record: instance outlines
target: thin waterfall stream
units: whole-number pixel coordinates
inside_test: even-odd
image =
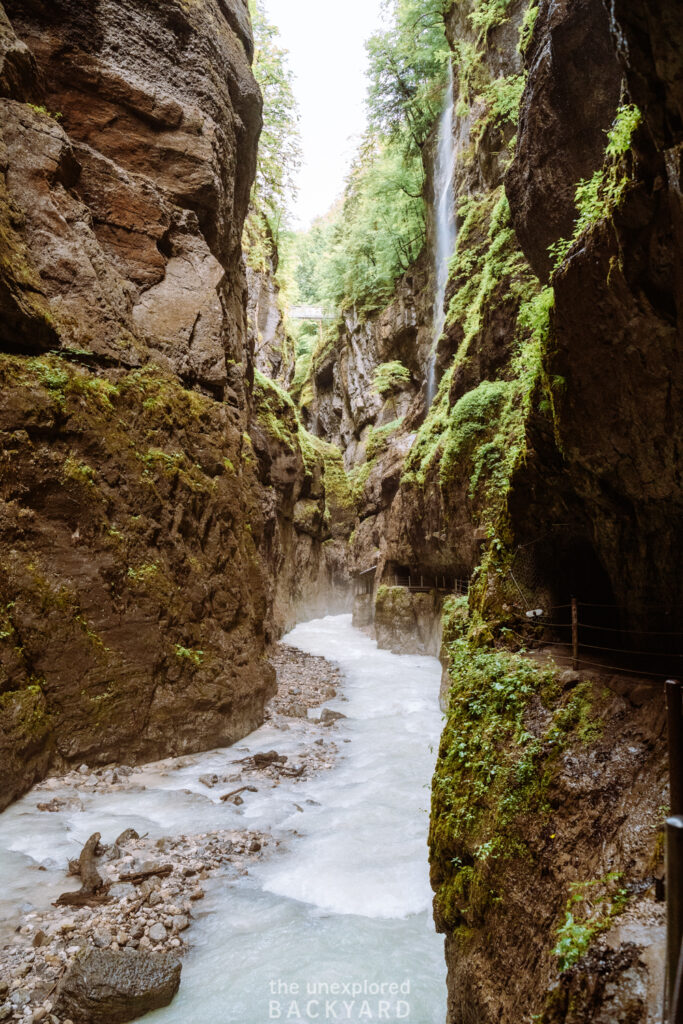
[[[203,773],[225,771],[236,757],[276,748],[294,760],[312,734],[296,720],[284,731],[267,724],[233,747],[146,767],[140,792],[83,795],[83,807],[44,814],[37,809],[38,794],[30,793],[0,816],[0,855],[4,884],[0,917],[12,901],[31,900],[39,866],[54,888],[67,860],[94,829],[110,844],[124,826],[155,836],[222,828],[247,828],[269,833],[272,849],[240,878],[219,875],[205,883],[206,897],[196,906],[181,987],[172,1005],[144,1018],[156,1024],[204,1024],[208,1021],[261,1024],[269,1020],[404,1020],[414,1024],[441,1024],[445,1018],[445,966],[442,942],[432,922],[426,845],[431,778],[441,726],[438,698],[441,670],[436,658],[390,654],[353,626],[345,614],[298,625],[285,639],[285,643],[338,664],[344,683],[328,706],[346,716],[331,729],[315,726],[326,743],[332,736],[340,752],[333,767],[302,781],[283,779],[280,784],[249,795],[242,808],[223,802],[200,784]]]
[[[457,243],[457,227],[455,217],[454,169],[456,153],[454,136],[455,112],[453,69],[449,61],[448,83],[439,126],[438,141],[434,172],[435,271],[435,287],[432,346],[427,371],[427,409],[431,406],[438,388],[437,373],[437,363],[438,345],[446,323],[445,299],[449,275],[449,262]]]

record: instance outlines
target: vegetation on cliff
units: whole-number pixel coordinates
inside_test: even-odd
[[[459,207],[462,223],[450,269],[451,293],[447,324],[448,336],[455,353],[405,463],[403,483],[407,488],[438,488],[435,497],[447,506],[454,488],[467,481],[465,492],[473,522],[490,530],[492,535],[503,527],[506,501],[513,472],[526,453],[526,419],[531,411],[549,407],[547,395],[558,382],[549,382],[542,371],[541,348],[547,339],[553,290],[542,288],[519,249],[503,187],[465,198]],[[505,318],[508,352],[498,371],[481,381],[471,375],[470,367],[490,342],[493,310]]]
[[[257,481],[249,447],[223,403],[183,387],[177,378],[157,367],[96,372],[55,355],[32,358],[5,355],[0,358],[0,385],[6,397],[0,422],[4,454],[0,471],[3,488],[0,523],[0,689],[8,714],[0,725],[0,758],[7,772],[7,798],[20,791],[33,769],[38,777],[53,758],[104,763],[122,754],[140,760],[236,737],[259,722],[259,705],[269,692],[271,678],[258,659],[259,640],[268,616],[263,564],[257,550],[263,528]],[[194,698],[206,702],[200,730],[187,712]],[[244,666],[236,670],[226,652],[244,653]],[[27,495],[41,494],[41,514],[31,507]],[[23,766],[15,751],[22,743],[30,752]]]
[[[444,0],[394,0],[388,5],[389,27],[372,36],[367,45],[369,60],[368,125],[351,170],[342,202],[327,219],[295,242],[299,264],[310,265],[312,252],[323,256],[312,275],[306,275],[315,288],[306,292],[306,300],[338,311],[353,306],[366,311],[378,308],[390,298],[398,278],[413,264],[425,243],[425,217],[423,148],[441,105],[449,56],[443,25]]]
[[[355,514],[351,487],[344,469],[341,452],[336,446],[308,432],[301,422],[299,411],[290,394],[273,381],[256,370],[254,386],[255,413],[258,421],[270,436],[292,455],[302,458],[304,474],[304,486],[319,476],[322,484],[322,536],[347,535],[351,528]]]
[[[614,122],[607,135],[604,165],[595,171],[590,179],[585,179],[577,184],[575,197],[578,214],[571,238],[560,239],[549,248],[557,269],[563,264],[576,242],[594,225],[608,217],[620,206],[628,188],[632,187],[633,179],[628,166],[633,137],[642,119],[640,111],[633,103],[619,106]]]
[[[505,979],[520,943],[532,958],[533,972],[524,967],[507,992],[485,988],[479,1013],[497,1014],[499,1007],[514,1007],[514,1018],[535,1013],[534,1021],[564,1021],[569,989],[576,1020],[589,1019],[592,994],[585,990],[585,980],[591,973],[590,950],[626,908],[636,903],[645,889],[640,874],[652,869],[660,811],[656,784],[634,794],[632,812],[641,824],[629,841],[629,856],[624,856],[615,802],[623,806],[641,768],[629,764],[628,744],[649,744],[658,727],[648,710],[638,711],[588,673],[563,673],[550,661],[535,661],[526,653],[482,642],[481,620],[463,614],[462,603],[451,601],[444,611],[444,649],[450,680],[447,716],[432,787],[430,858],[436,925],[448,935],[448,963],[458,963],[459,978],[485,968],[488,978]],[[597,955],[606,978],[629,967],[631,960],[612,956],[607,945]],[[647,755],[653,780],[660,774],[659,753]],[[470,988],[454,980],[451,991]]]
[[[285,221],[288,208],[297,191],[296,175],[301,162],[301,147],[298,127],[299,115],[293,88],[293,77],[288,58],[288,52],[280,45],[278,28],[268,20],[262,0],[249,0],[255,43],[253,69],[263,95],[263,126],[260,138],[256,176],[251,193],[251,218],[264,222],[276,247]],[[249,253],[256,243],[250,239]],[[259,235],[252,227],[252,234]]]

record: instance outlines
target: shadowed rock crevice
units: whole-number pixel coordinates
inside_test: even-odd
[[[570,0],[558,3],[541,0],[530,47],[527,52],[528,76],[520,114],[515,157],[506,175],[505,184],[517,237],[535,273],[545,281],[553,265],[547,248],[561,237],[570,237],[577,213],[574,201],[576,185],[602,164],[605,147],[605,136],[614,119],[621,94],[622,71],[614,50],[608,15],[601,3],[594,0]]]

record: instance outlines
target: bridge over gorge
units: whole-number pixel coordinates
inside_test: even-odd
[[[335,319],[334,314],[327,311],[321,306],[305,305],[290,307],[289,314],[290,319],[301,321],[310,321],[319,322],[332,321]]]
[[[330,313],[320,306],[306,305],[297,306],[291,307],[288,314],[290,319],[301,322],[314,322],[318,324],[320,341],[322,344],[323,336],[323,324],[335,320],[334,315]]]

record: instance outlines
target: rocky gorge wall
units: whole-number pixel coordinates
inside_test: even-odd
[[[311,429],[342,444],[354,491],[356,518],[349,549],[355,573],[377,566],[373,594],[359,593],[355,612],[364,625],[373,617],[379,642],[393,649],[437,652],[440,598],[395,585],[399,579],[470,579],[469,598],[449,598],[443,622],[444,696],[450,703],[434,785],[431,849],[436,921],[447,937],[450,1024],[496,1021],[655,1021],[661,1009],[661,804],[665,801],[661,687],[637,671],[665,671],[666,640],[647,640],[650,631],[681,632],[680,464],[681,38],[673,4],[509,2],[497,11],[477,0],[461,0],[449,6],[445,24],[453,53],[456,105],[454,177],[458,239],[447,292],[448,318],[436,355],[441,384],[430,410],[423,399],[433,311],[431,271],[424,255],[385,310],[360,318],[348,313],[335,339],[315,355],[303,410]],[[648,658],[624,660],[631,678],[605,668],[574,674],[496,652],[496,647],[548,644],[565,634],[529,627],[526,609],[566,605],[572,595],[608,609],[614,647],[649,650]],[[379,392],[377,369],[396,359],[410,372],[394,390]],[[605,628],[602,611],[587,612],[590,629]]]
[[[425,149],[427,242],[424,254],[399,285],[389,307],[362,319],[348,312],[334,340],[313,356],[310,399],[303,410],[311,429],[340,443],[356,492],[358,516],[351,543],[351,566],[356,573],[377,565],[376,585],[392,588],[397,573],[415,578],[468,580],[481,561],[482,549],[501,504],[491,493],[494,471],[497,484],[523,435],[524,368],[513,363],[520,343],[530,335],[516,325],[520,309],[537,295],[541,286],[518,247],[502,184],[517,121],[509,114],[521,95],[522,57],[517,41],[527,4],[512,3],[502,24],[477,51],[478,32],[469,23],[470,5],[453,5],[446,22],[454,58],[457,107],[454,172],[459,242],[447,292],[448,320],[436,352],[440,390],[431,408],[427,409],[425,383],[433,349],[434,275],[430,254],[435,245],[433,163],[436,127]],[[415,648],[437,655],[441,601],[432,596],[433,618],[427,627],[422,595],[403,596],[415,621],[425,620],[419,633],[429,637],[426,649],[421,638]],[[409,372],[402,380],[380,393],[375,380],[378,371],[397,362]],[[392,632],[386,598],[382,602],[381,642],[398,649],[406,644],[398,627]],[[479,463],[474,449],[487,447],[486,466]]]
[[[252,206],[246,224],[244,241],[246,262],[248,305],[247,309],[249,345],[254,354],[254,366],[266,376],[277,381],[287,389],[291,385],[295,366],[294,343],[287,330],[282,299],[277,277],[279,258],[278,247],[265,219]]]
[[[682,498],[678,469],[681,439],[680,272],[682,206],[679,171],[683,138],[680,107],[681,29],[673,9],[664,4],[656,16],[644,5],[592,5],[563,12],[541,6],[527,58],[528,77],[522,102],[517,150],[505,181],[515,225],[529,261],[542,279],[548,274],[548,230],[575,240],[552,276],[554,303],[543,363],[550,379],[556,381],[553,423],[564,483],[547,474],[545,491],[532,469],[520,470],[509,507],[521,544],[531,539],[522,519],[531,515],[548,532],[569,507],[576,534],[565,538],[555,533],[554,564],[540,545],[539,558],[550,563],[557,574],[570,559],[580,563],[574,588],[587,590],[592,576],[594,592],[600,593],[599,575],[607,578],[602,590],[605,603],[618,604],[624,630],[680,630],[683,620],[679,531]],[[628,175],[629,186],[617,208],[596,217],[590,229],[572,237],[573,195],[578,180],[590,178],[596,167],[567,160],[554,168],[547,152],[561,150],[570,111],[589,113],[593,127],[605,117],[620,89],[619,103],[634,102],[642,117],[618,171],[610,161],[596,174]],[[586,78],[576,66],[576,51],[601,71],[587,103]],[[529,213],[536,202],[548,213],[544,224]],[[662,41],[662,26],[669,26],[672,34]],[[593,551],[594,568],[581,550]],[[555,599],[564,595],[554,586]]]
[[[323,455],[311,450],[305,467],[299,432],[264,442],[260,399],[253,396],[253,338],[248,331],[246,282],[241,243],[261,127],[261,97],[250,68],[254,44],[245,0],[165,0],[152,6],[139,0],[59,0],[49,3],[8,0],[0,10],[0,576],[0,806],[4,806],[50,770],[82,763],[135,762],[230,743],[258,726],[275,683],[267,649],[298,610],[274,599],[276,573],[296,564],[303,600],[323,584],[318,548],[331,535],[325,495]]]
[[[6,0],[0,16],[0,766],[3,806],[53,768],[157,757],[230,743],[259,724],[274,683],[268,645],[298,618],[349,608],[348,575],[376,567],[373,589],[355,604],[364,626],[372,617],[379,642],[401,652],[442,653],[447,717],[434,784],[430,846],[436,922],[447,938],[450,1024],[539,1018],[549,1024],[654,1020],[660,1009],[661,809],[666,799],[661,715],[656,685],[603,672],[563,673],[507,649],[554,639],[526,621],[526,608],[565,603],[571,593],[617,608],[620,644],[650,629],[681,629],[680,454],[681,146],[680,29],[674,4],[458,0],[445,14],[456,88],[455,161],[458,237],[447,292],[448,318],[436,352],[440,387],[428,409],[424,385],[432,347],[433,277],[428,247],[382,311],[348,311],[315,352],[297,406],[285,389],[293,371],[274,279],[275,253],[244,270],[241,238],[255,166],[262,103],[249,66],[253,45],[244,0]],[[470,580],[469,596],[444,596],[428,585],[439,581]],[[630,112],[632,130],[612,141],[620,110]],[[406,572],[429,583],[415,594],[399,584]],[[425,154],[427,204],[432,203],[431,138]],[[576,189],[593,181],[589,208],[577,208]]]
[[[254,390],[254,410],[250,433],[263,487],[264,530],[260,542],[260,551],[268,568],[272,620],[278,636],[291,628],[299,621],[351,610],[351,596],[347,540],[354,521],[354,502],[339,448],[308,433],[303,426],[298,410],[289,394],[275,382],[257,371]]]
[[[362,318],[348,312],[335,335],[315,355],[302,409],[311,430],[339,444],[354,479],[359,512],[350,550],[355,571],[378,565],[377,584],[390,583],[396,568],[412,567],[414,575],[470,577],[482,564],[496,569],[480,575],[479,598],[487,616],[516,618],[527,606],[564,605],[571,595],[618,608],[619,646],[640,646],[634,630],[681,629],[680,558],[676,525],[680,520],[678,393],[679,389],[680,223],[677,27],[669,40],[653,12],[624,14],[630,35],[603,3],[538,5],[512,2],[484,37],[471,23],[481,4],[453,3],[446,19],[455,68],[456,111],[454,180],[459,238],[447,292],[448,319],[436,353],[442,387],[428,412],[423,399],[433,316],[433,278],[428,255],[433,247],[433,225],[429,222],[427,249],[386,309]],[[612,209],[604,191],[577,230],[576,187],[599,178],[629,185]],[[607,156],[608,134],[619,110],[641,102],[643,119],[623,153]],[[376,387],[377,370],[395,360],[409,372],[395,387],[381,394]],[[428,208],[432,206],[431,156],[426,152]],[[547,250],[567,238],[561,265]]]

